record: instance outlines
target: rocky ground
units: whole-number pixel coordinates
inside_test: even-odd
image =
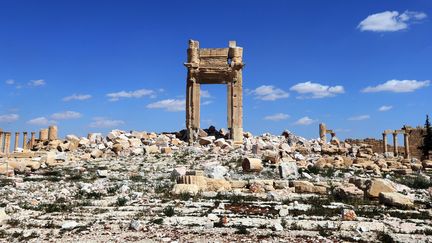
[[[181,140],[182,134],[162,134],[114,131],[104,137],[99,134],[92,134],[85,138],[68,135],[65,140],[41,141],[33,148],[33,152],[24,152],[0,159],[3,164],[0,172],[8,175],[0,178],[0,242],[42,242],[116,242],[133,241],[180,242],[188,241],[251,242],[432,242],[432,162],[395,157],[390,154],[374,154],[367,145],[353,146],[335,139],[327,143],[317,140],[306,140],[287,131],[280,136],[265,134],[258,137],[246,132],[242,145],[223,138],[226,132],[210,129],[195,135],[199,138],[197,144],[189,145]]]

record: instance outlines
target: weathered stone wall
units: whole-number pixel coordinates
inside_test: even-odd
[[[409,146],[412,159],[413,158],[421,159],[422,151],[417,147],[421,146],[423,140],[423,136],[425,131],[423,127],[418,127],[412,129],[410,133],[409,140]],[[384,153],[383,146],[383,139],[366,138],[364,139],[346,139],[345,141],[350,144],[367,144],[371,146],[373,151],[377,153]],[[391,133],[388,136],[388,143],[387,145],[389,153],[393,151],[393,139]],[[403,140],[399,139],[398,145],[398,150],[400,155],[404,155]]]

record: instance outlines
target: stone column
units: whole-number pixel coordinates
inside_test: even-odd
[[[48,129],[41,129],[39,133],[39,140],[42,141],[47,141],[48,139]]]
[[[384,153],[387,153],[388,151],[387,142],[388,144],[387,139],[387,135],[386,133],[382,133],[383,139],[383,149]]]
[[[227,84],[227,127],[229,131],[231,131],[232,125],[232,90],[232,85],[229,81]]]
[[[326,135],[327,131],[326,126],[324,123],[320,123],[319,126],[319,132],[320,140],[324,143],[326,143]]]
[[[58,130],[57,126],[53,125],[51,125],[50,127],[49,125],[48,132],[48,140],[52,141],[53,140],[57,140],[58,134]]]
[[[27,150],[27,144],[28,136],[27,138],[28,134],[27,132],[23,132],[23,147],[22,145],[23,150]]]
[[[11,133],[9,132],[5,132],[5,136],[4,151],[5,154],[9,154],[10,153],[10,149]]]
[[[0,153],[3,153],[3,143],[4,137],[4,133],[0,128]]]
[[[32,150],[34,145],[35,145],[35,132],[31,132],[30,147],[29,145],[30,148],[28,149]]]
[[[406,159],[410,159],[411,158],[410,156],[409,141],[409,135],[408,133],[404,133],[404,141],[405,157]]]
[[[19,132],[15,132],[14,148],[13,152],[14,151],[17,151],[17,149],[19,145],[18,146],[19,142],[19,137],[20,133]]]
[[[231,65],[234,71],[233,75],[232,86],[231,102],[232,115],[231,113],[232,118],[231,137],[235,143],[243,143],[243,104],[242,81],[242,72],[243,64],[242,60],[243,48],[239,47],[234,47],[234,43],[230,43],[230,49],[229,51],[232,58]]]
[[[187,51],[188,57],[188,63],[185,64],[188,69],[187,81],[186,94],[186,124],[189,142],[193,142],[193,135],[194,131],[198,130],[200,126],[200,85],[196,77],[196,72],[199,65],[199,41],[189,40],[189,47]]]
[[[397,156],[398,154],[398,146],[397,135],[398,135],[397,133],[393,133],[393,140],[394,152],[394,156]]]

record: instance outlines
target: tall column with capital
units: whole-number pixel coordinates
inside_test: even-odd
[[[383,149],[384,153],[387,153],[388,151],[387,142],[388,144],[387,139],[387,135],[386,133],[382,133],[383,139]]]
[[[394,151],[394,156],[397,156],[398,154],[398,142],[397,135],[398,135],[397,133],[393,133],[393,143],[394,149],[393,147]]]
[[[19,132],[15,132],[14,148],[14,150],[12,151],[16,152],[18,148],[19,144],[18,146],[19,142],[19,137],[20,133]]]
[[[409,133],[404,133],[404,141],[405,157],[406,159],[410,159],[411,158],[410,156],[409,141]]]
[[[28,134],[27,132],[23,132],[23,147],[22,145],[23,150],[27,150],[27,144],[28,136],[27,138]]]

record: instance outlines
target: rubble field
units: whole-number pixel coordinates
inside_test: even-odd
[[[351,145],[334,137],[328,144],[318,139],[308,140],[285,131],[279,136],[268,134],[256,136],[244,132],[243,143],[234,143],[223,129],[218,131],[212,127],[198,132],[196,144],[189,144],[183,141],[184,133],[160,134],[143,132],[114,130],[105,136],[97,133],[89,134],[88,138],[69,135],[63,140],[37,141],[31,149],[0,157],[0,228],[0,242],[118,242],[131,241],[178,242],[214,242],[432,242],[432,160],[405,159],[391,154],[376,154],[367,144]]]

